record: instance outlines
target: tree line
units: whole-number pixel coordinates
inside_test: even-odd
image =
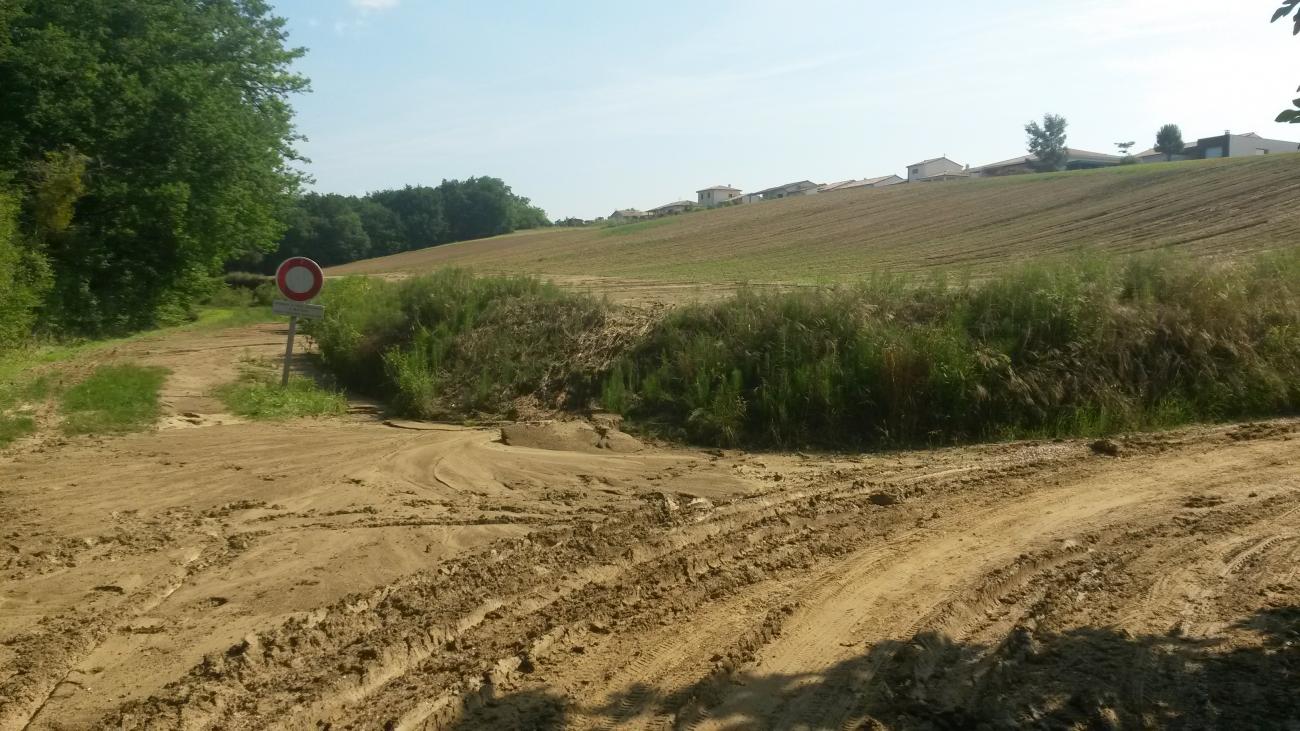
[[[284,24],[263,0],[6,0],[0,3],[0,321],[0,347],[12,344],[35,327],[92,334],[142,328],[184,313],[205,292],[226,261],[273,247],[285,230],[284,219],[301,183],[290,96],[308,89],[308,81],[290,68],[303,51],[287,46]]]
[[[265,0],[0,0],[0,350],[19,344],[35,330],[92,335],[135,330],[186,318],[231,267],[266,268],[285,253],[314,255],[327,264],[546,224],[545,214],[498,179],[486,177],[378,192],[362,197],[301,194],[305,180],[290,100],[310,85],[292,66],[306,51],[289,46],[284,22]]]
[[[275,252],[232,261],[229,267],[255,269],[268,273],[287,256],[308,256],[326,267],[446,243],[487,237],[551,225],[544,211],[513,191],[503,180],[491,177],[472,177],[466,180],[445,180],[437,187],[413,186],[373,192],[363,197],[313,193],[303,195],[287,213],[287,228]]]

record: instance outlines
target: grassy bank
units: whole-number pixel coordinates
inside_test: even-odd
[[[564,395],[569,406],[601,404],[660,434],[712,445],[867,447],[935,444],[1026,436],[1091,435],[1204,421],[1294,413],[1300,403],[1300,255],[1288,252],[1227,265],[1163,258],[1069,260],[1021,268],[978,281],[881,275],[852,286],[787,293],[744,292],[729,301],[678,308],[634,341],[611,339],[616,357],[592,359],[592,340],[611,320],[609,305],[527,279],[475,278],[453,271],[399,283],[351,280],[332,287],[331,314],[316,331],[326,365],[348,383],[387,397],[407,413],[423,416],[508,411],[512,398]]]

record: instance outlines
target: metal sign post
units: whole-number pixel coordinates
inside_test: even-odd
[[[289,379],[298,319],[304,317],[311,319],[321,319],[325,309],[321,306],[306,303],[319,293],[323,285],[324,278],[322,269],[315,261],[301,257],[294,257],[283,262],[277,269],[276,280],[280,292],[291,301],[273,301],[273,313],[289,315],[289,323],[282,375],[282,387],[287,387]]]
[[[287,342],[283,365],[282,379],[281,383],[282,387],[287,387],[289,382],[290,370],[290,366],[292,358],[298,318],[291,315],[289,321]]]

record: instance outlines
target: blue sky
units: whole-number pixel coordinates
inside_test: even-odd
[[[1068,117],[1070,146],[1108,152],[1122,139],[1149,148],[1160,123],[1179,123],[1188,140],[1229,130],[1300,140],[1300,127],[1273,123],[1300,83],[1300,43],[1283,23],[1268,24],[1277,0],[936,0],[903,3],[884,0],[744,0],[629,2],[615,0],[274,0],[277,12],[288,19],[292,43],[310,49],[298,68],[312,79],[314,91],[294,102],[317,190],[349,193],[477,175],[499,176],[553,216],[596,217],[622,207],[648,208],[683,198],[708,185],[725,182],[750,191],[804,178],[822,182],[903,172],[908,163],[942,154],[975,166],[1024,153],[1023,123],[1048,111]]]

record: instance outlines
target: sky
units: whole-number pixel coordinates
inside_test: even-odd
[[[1149,148],[1161,123],[1179,123],[1188,141],[1229,131],[1300,140],[1300,126],[1272,122],[1300,85],[1300,42],[1286,22],[1269,23],[1280,0],[813,0],[715,0],[711,2],[592,0],[272,0],[277,13],[287,19],[291,44],[309,49],[296,68],[312,80],[313,92],[293,100],[315,190],[349,194],[479,175],[498,176],[555,218],[603,216],[618,208],[649,208],[694,196],[697,189],[721,183],[752,191],[806,178],[818,183],[904,173],[908,163],[943,155],[973,166],[1025,154],[1024,123],[1050,112],[1067,117],[1070,147],[1114,153],[1116,141],[1137,141],[1136,151]]]

